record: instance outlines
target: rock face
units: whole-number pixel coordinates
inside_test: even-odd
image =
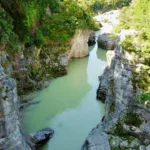
[[[38,48],[34,46],[26,48],[22,47],[19,53],[15,54],[15,56],[10,56],[15,58],[13,59],[11,63],[13,64],[13,70],[14,70],[12,74],[13,78],[15,78],[17,82],[17,86],[18,94],[21,95],[27,94],[37,90],[37,89],[41,89],[47,86],[52,78],[59,77],[67,74],[66,67],[68,63],[68,61],[67,54],[63,54],[59,52],[62,50],[58,50],[54,49],[57,47],[54,47],[50,49],[48,45],[47,46],[39,48]]]
[[[119,10],[115,10],[113,11],[107,12],[101,15],[95,17],[96,20],[102,24],[102,27],[100,33],[101,31],[101,35],[98,38],[97,40],[99,49],[100,48],[103,48],[107,50],[114,50],[116,44],[118,39],[118,37],[114,37],[112,38],[111,34],[113,30],[114,25],[118,24],[119,23],[117,17],[119,16],[120,12]]]
[[[79,58],[84,57],[88,55],[88,42],[87,44],[90,35],[90,31],[87,29],[83,30],[78,30],[75,35],[70,44],[71,46],[70,51],[69,49],[68,59],[75,58]]]
[[[51,138],[52,138],[53,134],[54,134],[54,130],[53,130],[49,128],[44,128],[46,129],[43,129],[31,134],[27,137],[26,138],[27,143],[31,146],[29,147],[32,147],[32,149],[36,149],[37,148],[46,142]]]
[[[17,95],[16,86],[15,80],[10,77],[9,74],[10,73],[12,69],[7,62],[7,54],[1,51],[0,60],[0,98],[1,96],[0,103],[0,149],[3,150],[31,150],[29,146],[26,143],[23,137],[23,135],[18,115],[19,111],[18,110],[18,99]],[[6,68],[1,65],[5,62],[7,64],[7,68]],[[6,73],[5,71],[7,71],[7,75]]]
[[[81,150],[112,150],[117,149],[121,150],[124,149],[128,150],[141,149],[148,149],[150,146],[148,146],[150,143],[150,112],[147,108],[140,104],[136,101],[136,97],[139,91],[137,87],[135,90],[135,83],[133,82],[134,76],[133,72],[134,68],[133,64],[130,64],[130,62],[126,56],[126,51],[121,48],[122,47],[117,46],[114,51],[114,55],[108,55],[111,63],[108,63],[104,72],[100,79],[100,83],[99,87],[97,91],[97,97],[101,100],[105,101],[105,114],[100,124],[90,132]]]
[[[116,43],[116,38],[112,38],[111,39],[110,34],[101,34],[98,38],[97,43],[98,41],[98,47],[101,48],[108,50],[114,50]]]
[[[95,32],[93,32],[95,31],[91,32],[88,42],[88,46],[92,46],[96,44]]]

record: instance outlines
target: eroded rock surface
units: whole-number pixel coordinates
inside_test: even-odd
[[[71,46],[70,51],[69,49],[68,59],[75,58],[79,58],[84,57],[88,55],[88,40],[90,35],[90,31],[87,29],[83,30],[78,30],[75,35],[70,44]]]
[[[117,39],[116,38],[112,38],[110,34],[101,34],[98,38],[97,43],[98,41],[98,47],[101,48],[108,50],[114,50],[114,49],[116,45],[116,41]]]
[[[16,88],[16,83],[14,79],[9,76],[12,70],[11,66],[8,63],[6,68],[2,65],[4,61],[6,63],[7,61],[7,57],[8,55],[4,52],[1,51],[0,58],[0,98],[1,96],[0,103],[0,149],[3,150],[31,150],[29,146],[26,143],[24,139],[22,130],[19,118],[18,103],[18,98]],[[6,73],[7,71],[7,75]]]
[[[112,150],[116,149],[120,150],[127,149],[125,150],[145,149],[149,149],[150,141],[150,110],[146,108],[143,104],[140,104],[135,100],[141,89],[135,88],[135,84],[133,79],[135,78],[133,72],[136,66],[128,60],[130,54],[120,47],[118,45],[115,49],[114,54],[108,55],[110,58],[106,59],[110,61],[107,65],[103,74],[100,78],[100,83],[99,87],[97,91],[97,98],[105,102],[105,114],[100,124],[90,132],[81,150]]]
[[[35,149],[46,143],[49,139],[53,137],[54,132],[55,131],[50,128],[46,128],[44,129],[43,129],[31,134],[28,136],[26,138],[27,143],[31,146],[29,147],[32,147],[32,149]]]

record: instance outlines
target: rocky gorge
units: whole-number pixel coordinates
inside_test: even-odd
[[[33,99],[31,92],[37,91],[49,86],[54,78],[61,77],[67,74],[67,67],[73,58],[84,58],[90,54],[89,59],[87,70],[82,70],[84,75],[80,77],[92,76],[89,72],[88,67],[92,67],[92,62],[100,62],[103,66],[98,70],[102,70],[105,63],[102,59],[98,59],[97,50],[102,48],[107,50],[107,64],[103,73],[99,78],[99,86],[97,90],[97,99],[105,103],[105,113],[101,121],[89,134],[82,148],[82,150],[140,150],[150,150],[150,117],[149,102],[140,103],[136,98],[143,92],[138,83],[142,79],[135,73],[138,69],[139,73],[143,65],[140,57],[139,59],[139,52],[137,48],[134,54],[126,49],[128,48],[121,44],[130,35],[136,38],[138,32],[133,29],[129,29],[121,30],[120,34],[113,35],[113,27],[119,23],[118,18],[121,10],[114,10],[94,17],[99,24],[102,25],[100,31],[96,32],[90,31],[90,29],[76,29],[74,36],[70,39],[68,43],[63,45],[49,41],[41,46],[37,46],[30,43],[23,44],[18,42],[19,51],[12,52],[8,46],[7,42],[0,43],[0,106],[0,150],[33,150],[44,144],[48,140],[53,137],[54,130],[50,128],[45,128],[25,136],[20,119],[20,111],[32,104],[39,104],[41,100],[39,101],[29,101]],[[89,92],[92,98],[94,92],[97,79],[90,82],[94,88]],[[88,44],[90,46],[96,44],[90,53],[89,52]],[[61,121],[58,125],[60,129],[64,126]],[[62,114],[55,117],[60,119],[65,113]],[[53,116],[45,116],[46,119],[54,116],[54,114],[50,114]],[[88,60],[83,60],[85,66]],[[98,69],[96,67],[92,70],[93,72]],[[76,111],[67,111],[71,114]],[[79,113],[84,112],[81,108]],[[88,99],[85,95],[84,99]],[[90,74],[85,74],[87,71]],[[74,86],[77,85],[74,81]],[[97,77],[97,70],[95,78]],[[51,11],[49,15],[51,17]],[[7,17],[4,14],[3,17]],[[36,20],[33,25],[36,24]],[[76,78],[76,75],[72,76]],[[86,88],[88,89],[88,83]],[[74,95],[75,98],[78,95]]]

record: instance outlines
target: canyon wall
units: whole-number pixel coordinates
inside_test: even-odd
[[[4,52],[1,51],[0,54],[0,97],[1,97],[0,102],[0,149],[3,150],[30,150],[23,137],[23,134],[19,118],[18,99],[16,87],[16,83],[14,79],[10,77],[11,71],[12,73],[12,68],[7,59],[8,55]],[[5,63],[5,67],[4,65]]]
[[[89,134],[81,150],[124,150],[122,149],[131,150],[139,149],[142,150],[148,150],[150,147],[150,113],[149,109],[142,104],[138,102],[136,98],[142,91],[137,86],[134,79],[138,77],[134,75],[134,71],[137,67],[136,61],[134,57],[130,53],[118,46],[116,46],[115,50],[107,53],[108,59],[107,57],[108,63],[103,74],[100,79],[100,83],[97,92],[97,98],[105,103],[105,114],[100,124],[97,125]],[[122,34],[121,37],[125,37]]]

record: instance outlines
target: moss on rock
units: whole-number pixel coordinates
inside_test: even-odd
[[[137,126],[135,127],[140,127],[141,123],[142,125],[142,120],[140,119],[138,114],[134,113],[127,113],[124,119],[125,119],[124,122],[125,124],[130,125]]]

